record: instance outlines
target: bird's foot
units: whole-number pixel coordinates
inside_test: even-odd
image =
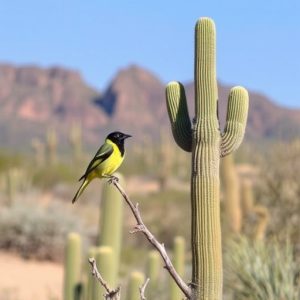
[[[113,176],[110,176],[108,180],[108,184],[112,184],[116,182],[117,184],[119,182],[119,178],[115,176],[111,175]]]

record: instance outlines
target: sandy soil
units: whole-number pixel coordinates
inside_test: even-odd
[[[15,255],[9,254],[4,252],[0,252],[0,300],[57,300],[62,298],[63,268],[60,264],[48,262],[41,262],[30,260],[25,260]]]

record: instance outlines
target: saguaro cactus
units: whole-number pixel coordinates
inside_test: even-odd
[[[224,132],[220,134],[217,105],[218,98],[217,91],[215,48],[216,39],[214,22],[208,18],[202,18],[196,23],[195,34],[195,114],[192,125],[189,117],[184,88],[180,83],[176,82],[169,83],[166,90],[167,106],[173,134],[175,140],[182,149],[192,153],[191,195],[192,235],[191,245],[192,251],[192,289],[193,299],[202,299],[208,300],[222,299],[222,262],[221,239],[219,193],[219,159],[236,150],[242,141],[244,134],[248,109],[248,93],[243,87],[236,87],[231,90],[229,95],[226,124]]]
[[[80,283],[80,279],[81,257],[81,239],[79,234],[75,233],[71,233],[68,235],[67,242],[65,252],[64,285],[64,300],[74,300],[76,293],[76,289]]]
[[[117,281],[119,269],[120,255],[121,251],[122,233],[123,206],[123,201],[122,196],[113,186],[106,183],[103,189],[101,206],[100,208],[101,212],[100,225],[98,237],[98,246],[108,246],[112,248],[114,258],[113,259],[113,263],[111,272],[113,273],[111,282],[109,283],[113,286],[117,286]],[[124,180],[123,176],[119,172],[115,175],[118,177],[121,184],[124,185]]]

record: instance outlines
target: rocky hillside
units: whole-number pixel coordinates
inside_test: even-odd
[[[118,72],[108,87],[102,95],[97,91],[88,86],[77,72],[57,67],[45,69],[34,66],[20,67],[9,65],[0,65],[0,140],[1,146],[19,146],[21,142],[29,145],[31,138],[44,135],[46,128],[55,127],[63,142],[71,125],[80,122],[83,126],[87,142],[98,143],[99,135],[104,134],[112,129],[121,129],[130,132],[138,137],[144,134],[156,134],[161,126],[167,125],[167,116],[164,97],[165,85],[155,75],[137,66],[131,66]],[[300,110],[291,110],[276,105],[266,97],[260,94],[250,92],[250,106],[249,121],[247,129],[247,137],[252,139],[267,138],[289,138],[300,133]],[[221,118],[224,119],[229,88],[219,84],[220,112]],[[191,110],[193,105],[193,84],[186,84],[186,90]]]

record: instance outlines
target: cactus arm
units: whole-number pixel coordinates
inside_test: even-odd
[[[184,88],[182,84],[178,82],[173,81],[168,84],[166,90],[166,100],[168,113],[174,138],[179,147],[181,147],[184,151],[191,152],[192,148],[192,139],[191,122],[189,116],[187,103]]]
[[[231,153],[237,149],[240,145],[242,141],[244,136],[247,119],[249,102],[249,98],[247,90],[240,86],[232,88],[229,95],[228,104],[226,122],[225,129],[222,135],[221,142],[221,149],[220,153],[221,157],[223,157]]]

